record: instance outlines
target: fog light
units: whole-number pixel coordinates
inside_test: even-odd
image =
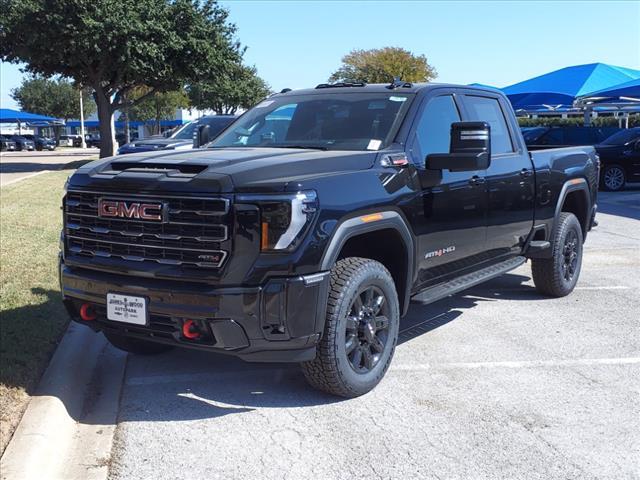
[[[91,321],[96,319],[96,315],[95,310],[91,304],[88,303],[84,303],[80,308],[79,313],[82,320],[87,321]]]
[[[190,339],[196,339],[200,338],[202,334],[199,328],[195,322],[190,319],[184,321],[182,328],[182,334],[185,338]]]

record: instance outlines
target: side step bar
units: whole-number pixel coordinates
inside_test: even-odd
[[[412,297],[412,301],[424,304],[428,304],[470,288],[514,269],[526,262],[526,257],[518,256],[474,272],[426,289]]]

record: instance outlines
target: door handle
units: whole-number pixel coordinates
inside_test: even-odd
[[[469,180],[469,184],[473,186],[476,186],[484,184],[486,181],[487,180],[483,177],[480,177],[476,175],[475,175]]]
[[[533,171],[529,169],[525,168],[523,168],[520,172],[520,176],[524,177],[528,177],[532,175],[533,173]]]

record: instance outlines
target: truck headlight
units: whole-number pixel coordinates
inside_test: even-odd
[[[318,206],[317,195],[315,191],[308,190],[293,194],[279,195],[243,195],[237,198],[240,203],[253,203],[258,205],[261,213],[260,227],[261,239],[260,244],[262,252],[285,251],[293,250],[306,231],[315,216]]]

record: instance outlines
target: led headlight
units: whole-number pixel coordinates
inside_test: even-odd
[[[294,194],[280,195],[244,195],[237,201],[245,203],[254,203],[259,205],[261,214],[260,226],[261,240],[260,245],[263,252],[276,251],[286,251],[294,249],[313,219],[317,210],[317,194],[313,191],[303,191]]]

